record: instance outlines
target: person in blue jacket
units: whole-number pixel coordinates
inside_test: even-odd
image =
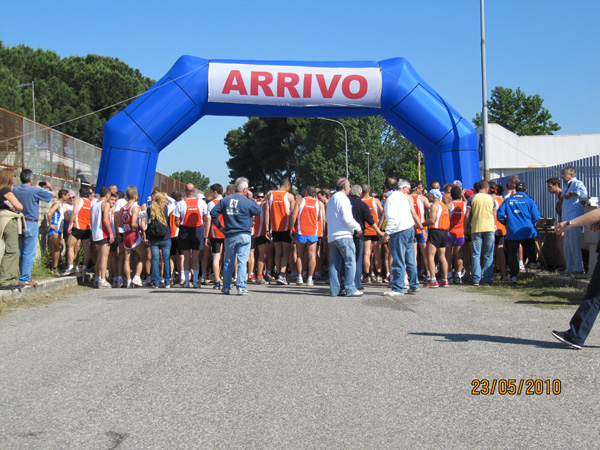
[[[535,224],[540,218],[539,210],[535,202],[527,193],[527,188],[524,182],[520,181],[515,184],[516,193],[505,200],[498,210],[497,215],[498,221],[507,227],[505,242],[507,249],[507,262],[509,267],[511,279],[513,283],[518,281],[519,265],[518,253],[520,244],[523,246],[524,257],[528,259],[530,264],[536,263],[536,252],[535,239],[538,234]]]
[[[252,217],[260,215],[261,209],[254,200],[246,198],[248,191],[248,179],[241,177],[235,180],[233,194],[220,200],[210,213],[211,219],[225,235],[224,245],[225,249],[223,272],[223,293],[229,296],[236,255],[238,259],[238,273],[236,283],[238,295],[247,295],[246,283],[247,267],[251,244],[251,238],[250,231],[253,225]],[[223,214],[224,227],[220,227],[219,214]]]

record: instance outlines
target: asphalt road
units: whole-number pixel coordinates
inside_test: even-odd
[[[391,299],[381,296],[382,286],[367,286],[364,298],[328,297],[325,285],[312,287],[250,286],[251,296],[224,296],[209,288],[158,290],[93,290],[49,305],[20,311],[0,320],[0,448],[7,449],[264,449],[529,448],[597,448],[600,437],[598,421],[600,406],[599,379],[600,334],[594,329],[583,351],[565,349],[548,334],[551,329],[565,329],[574,308],[551,310],[479,294],[484,287],[455,287],[423,290],[416,295]],[[498,380],[552,380],[542,385],[543,395],[525,395],[529,382],[524,382],[521,395],[499,395],[504,382],[497,382],[494,395],[473,395],[473,380]],[[560,394],[545,392],[556,391],[560,379]]]

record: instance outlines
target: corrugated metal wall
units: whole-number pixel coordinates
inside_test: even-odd
[[[560,178],[562,168],[566,166],[571,165],[575,167],[577,172],[576,178],[584,182],[590,197],[600,197],[600,155],[594,156],[550,167],[533,170],[519,173],[520,179],[526,183],[528,189],[528,193],[537,203],[542,218],[556,218],[555,207],[556,197],[547,191],[546,180],[553,177]],[[506,186],[509,176],[492,180]]]

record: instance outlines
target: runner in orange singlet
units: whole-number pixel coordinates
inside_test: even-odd
[[[458,186],[452,186],[450,193],[452,199],[450,215],[450,224],[447,238],[446,253],[446,257],[448,264],[454,267],[454,275],[449,281],[455,284],[462,284],[462,276],[463,262],[461,250],[465,241],[464,234],[464,217],[466,209],[466,203],[462,198],[462,188]]]
[[[314,186],[308,186],[305,193],[305,196],[295,207],[291,217],[291,226],[296,227],[297,231],[295,239],[297,247],[297,269],[298,273],[297,284],[302,286],[303,282],[303,261],[305,253],[308,255],[307,286],[314,286],[313,278],[315,270],[319,225],[320,218],[324,218],[324,208],[321,202],[316,198],[317,190]]]
[[[276,281],[278,284],[287,285],[286,273],[291,246],[290,228],[290,216],[295,206],[295,197],[289,192],[291,189],[291,184],[289,180],[283,179],[281,185],[278,190],[269,192],[266,200],[269,206],[269,229],[274,243],[275,251],[275,262],[279,275]]]
[[[382,284],[381,265],[381,257],[379,249],[379,238],[374,228],[365,222],[364,248],[363,261],[363,278],[365,283],[377,282]],[[362,191],[362,196],[361,200],[368,205],[375,224],[379,225],[380,221],[384,214],[384,209],[379,200],[372,196],[371,188],[366,184],[361,185]]]
[[[183,287],[193,287],[198,288],[201,286],[198,280],[200,260],[199,259],[199,252],[203,249],[206,238],[203,225],[206,221],[207,207],[206,203],[201,199],[196,197],[196,191],[195,186],[191,183],[185,184],[185,198],[178,202],[174,212],[176,224],[179,228],[179,246],[184,255],[184,282]],[[193,270],[193,285],[189,281],[190,270]]]
[[[439,189],[432,189],[427,196],[428,200],[432,204],[429,218],[424,225],[429,226],[429,233],[426,250],[427,254],[429,267],[432,268],[431,280],[424,285],[425,287],[437,288],[439,286],[444,287],[448,287],[449,283],[447,279],[448,265],[445,255],[445,249],[450,222],[448,209],[442,201],[442,195]],[[440,264],[441,279],[439,285],[436,279],[435,269],[435,259],[436,255]]]
[[[68,227],[68,234],[66,258],[67,268],[62,275],[65,276],[75,274],[77,270],[74,266],[75,255],[79,252],[79,245],[83,245],[84,251],[84,256],[82,272],[85,272],[90,261],[91,257],[90,245],[91,241],[91,230],[90,226],[91,220],[91,201],[94,197],[93,192],[89,186],[82,186],[79,191],[80,197],[75,203]]]
[[[415,210],[422,224],[424,224],[426,220],[426,213],[431,209],[431,204],[424,194],[424,185],[422,181],[413,181],[411,184],[411,192],[410,197],[414,203]],[[415,254],[417,265],[418,267],[419,251],[420,251],[425,269],[426,275],[426,281],[429,281],[431,277],[426,250],[427,238],[428,237],[426,229],[419,229],[415,226]]]
[[[212,265],[215,285],[214,289],[221,289],[220,277],[221,257],[224,247],[223,247],[225,235],[217,228],[216,224],[212,222],[210,215],[211,210],[218,204],[223,197],[223,186],[217,183],[210,186],[212,200],[208,203],[206,228],[208,233],[208,243],[212,256]],[[220,226],[224,227],[222,213],[219,217]],[[203,259],[203,274],[205,274],[207,269]]]

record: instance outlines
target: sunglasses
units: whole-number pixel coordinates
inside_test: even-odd
[[[256,196],[257,199],[261,199],[265,198],[265,196]]]

